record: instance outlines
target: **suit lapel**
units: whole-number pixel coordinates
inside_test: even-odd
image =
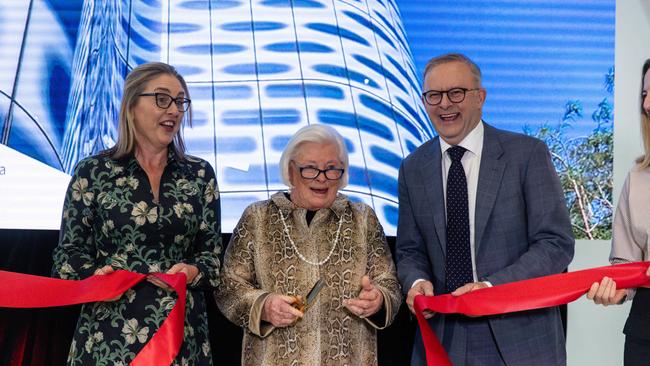
[[[488,220],[493,209],[506,165],[500,158],[503,154],[503,150],[498,138],[498,131],[485,123],[484,124],[484,135],[483,148],[477,190],[477,194],[475,212],[475,250],[477,254],[482,241],[482,237],[485,231]]]
[[[438,240],[442,248],[442,252],[446,254],[446,225],[444,201],[444,196],[442,182],[441,152],[440,147],[439,136],[429,144],[418,165],[420,168],[421,181],[426,183],[423,188],[427,202],[427,207],[430,207],[433,213],[433,222]]]

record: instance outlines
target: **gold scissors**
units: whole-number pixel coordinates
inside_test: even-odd
[[[325,282],[320,278],[314,285],[304,299],[298,295],[295,299],[292,305],[295,308],[304,313],[312,306],[321,290],[325,286]]]

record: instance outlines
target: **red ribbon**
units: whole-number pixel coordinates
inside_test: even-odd
[[[600,282],[603,277],[611,277],[616,283],[618,289],[644,287],[650,287],[650,277],[645,275],[650,262],[636,262],[618,265],[601,267],[567,273],[551,275],[532,279],[514,282],[478,290],[456,297],[449,294],[437,296],[416,296],[414,300],[414,306],[419,326],[421,331],[426,352],[427,364],[431,366],[451,366],[451,363],[443,347],[424,317],[423,310],[430,310],[435,312],[448,314],[453,313],[475,316],[493,315],[562,305],[574,301],[586,293],[594,282]]]
[[[122,294],[149,276],[155,276],[173,288],[178,295],[178,299],[167,317],[159,328],[149,341],[130,363],[134,366],[157,365],[170,365],[178,354],[183,340],[186,296],[186,278],[184,274],[176,274],[172,275],[159,273],[146,275],[122,270],[118,270],[108,275],[97,275],[78,281],[58,279],[4,271],[0,271],[0,307],[19,308],[35,308],[60,306],[110,300]]]

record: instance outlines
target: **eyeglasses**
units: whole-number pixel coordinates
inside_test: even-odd
[[[176,104],[178,111],[183,112],[187,111],[191,103],[190,99],[182,97],[177,97],[175,98],[170,95],[166,93],[158,92],[152,93],[143,93],[138,96],[151,96],[155,97],[156,104],[159,108],[166,109],[171,106],[172,102]]]
[[[312,166],[301,166],[294,162],[294,163],[299,170],[301,177],[305,179],[315,180],[322,172],[327,180],[339,180],[344,173],[345,169],[341,168],[329,168],[322,170]]]
[[[426,103],[432,106],[437,106],[442,102],[442,98],[445,93],[450,102],[455,103],[460,103],[466,98],[466,93],[472,91],[478,90],[481,88],[474,88],[470,89],[464,88],[454,88],[444,91],[430,90],[421,94]]]

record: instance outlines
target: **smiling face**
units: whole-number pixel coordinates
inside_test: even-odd
[[[159,151],[167,148],[179,131],[184,113],[179,111],[175,103],[171,103],[169,107],[165,109],[158,107],[154,96],[139,96],[137,101],[131,112],[133,117],[135,140],[138,149],[144,149],[152,151]],[[175,98],[180,97],[185,97],[186,93],[178,79],[172,75],[167,74],[163,74],[148,82],[147,86],[144,88],[143,93],[154,93],[159,92],[168,94]]]
[[[432,106],[423,101],[427,113],[437,132],[441,138],[451,145],[457,145],[477,126],[481,119],[483,106],[486,96],[486,92],[473,75],[469,66],[462,62],[454,61],[438,65],[430,69],[425,77],[424,88],[425,92],[432,90],[445,91],[455,88],[473,89],[480,88],[477,90],[467,91],[464,100],[459,103],[452,103],[445,93],[439,105]]]
[[[337,146],[332,143],[326,143],[304,142],[297,147],[296,151],[296,155],[289,165],[290,180],[293,187],[291,190],[291,201],[298,206],[311,210],[317,210],[323,208],[330,207],[335,200],[338,190],[340,180],[328,180],[323,173],[319,174],[315,179],[308,179],[302,178],[299,167],[310,167],[322,170],[330,168],[344,168],[343,163],[339,159],[339,154]]]

